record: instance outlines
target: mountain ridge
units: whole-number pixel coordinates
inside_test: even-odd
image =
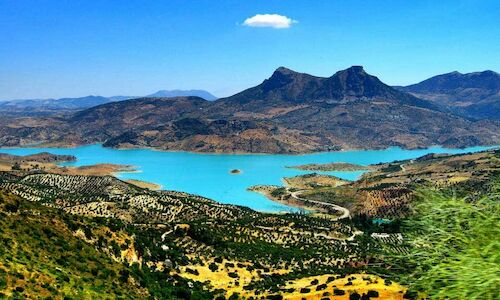
[[[500,120],[500,74],[490,70],[468,73],[463,74],[456,71],[435,76],[413,85],[396,88],[402,91],[409,92],[417,97],[431,101],[439,105],[447,106],[456,113],[463,116],[479,119],[489,119]]]
[[[389,86],[367,72],[359,65],[334,73],[330,78],[318,77],[281,67],[260,84],[229,97],[211,101],[196,97],[155,98],[147,97],[104,104],[58,118],[9,119],[0,122],[0,146],[14,146],[38,143],[58,146],[102,143],[106,146],[120,148],[149,147],[166,150],[205,152],[298,153],[351,149],[379,149],[395,146],[414,149],[437,145],[456,147],[498,144],[500,140],[500,122],[471,120],[452,113],[428,100],[424,100]]]
[[[14,113],[32,115],[36,113],[60,112],[69,111],[75,111],[89,108],[104,104],[144,97],[138,96],[113,96],[107,97],[101,96],[90,95],[86,96],[73,98],[69,97],[54,99],[55,98],[43,99],[26,99],[6,100],[0,101],[0,113]],[[197,96],[211,101],[218,98],[204,90],[177,90],[160,90],[145,97],[159,97],[163,98],[167,97],[190,96]]]
[[[411,95],[397,90],[383,83],[377,77],[367,74],[362,66],[352,66],[352,67],[339,71],[328,77],[319,77],[304,73],[300,73],[284,67],[277,68],[270,77],[258,85],[245,90],[232,96],[219,99],[216,102],[226,105],[236,104],[251,105],[252,101],[259,102],[260,109],[264,103],[272,101],[274,104],[293,103],[299,104],[310,103],[321,103],[334,104],[347,103],[359,100],[370,100],[381,99],[400,102],[400,104],[407,104],[431,109],[440,110],[440,108],[428,101],[417,98]]]
[[[464,88],[498,88],[498,81],[500,77],[500,74],[491,70],[487,70],[483,71],[466,73],[455,71],[434,76],[415,84],[413,84],[402,87],[403,90],[415,92],[426,92],[439,91],[443,89]]]

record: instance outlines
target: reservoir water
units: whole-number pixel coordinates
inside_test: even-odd
[[[121,150],[105,148],[100,145],[90,145],[73,148],[0,148],[0,152],[18,155],[24,155],[42,152],[72,155],[77,156],[77,161],[64,164],[70,166],[79,166],[106,163],[132,165],[138,168],[138,173],[121,173],[116,176],[122,179],[135,179],[152,182],[162,185],[163,189],[183,191],[204,196],[223,203],[246,206],[256,210],[269,212],[290,211],[295,209],[271,201],[257,193],[246,191],[249,186],[262,184],[282,185],[282,178],[308,173],[309,172],[292,169],[285,167],[310,163],[344,162],[364,165],[397,160],[416,158],[429,153],[448,153],[452,154],[481,151],[492,147],[474,147],[463,149],[449,149],[438,147],[415,150],[406,150],[394,147],[383,150],[365,150],[318,153],[299,155],[259,154],[202,154],[186,152],[168,152],[145,149]],[[361,175],[362,171],[354,172],[318,172],[337,176],[345,179],[354,180]],[[241,170],[240,174],[230,174],[231,169]]]

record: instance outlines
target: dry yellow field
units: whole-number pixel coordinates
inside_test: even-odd
[[[253,281],[259,280],[262,274],[285,274],[289,272],[288,270],[282,269],[265,272],[261,269],[247,270],[251,263],[233,261],[224,259],[221,263],[217,263],[218,269],[215,271],[210,270],[209,265],[215,261],[212,259],[204,262],[204,265],[192,265],[180,267],[179,275],[185,278],[201,282],[206,282],[211,286],[213,290],[222,289],[226,291],[229,296],[237,292],[240,296],[247,297],[253,296],[256,294],[252,291],[246,291],[242,288]],[[233,275],[237,273],[237,277]]]
[[[335,275],[326,275],[307,277],[288,282],[284,289],[294,289],[294,292],[282,295],[284,299],[297,300],[305,299],[309,300],[324,299],[326,298],[340,300],[349,299],[349,294],[356,292],[360,295],[368,293],[368,291],[374,291],[378,292],[378,299],[394,300],[398,300],[402,299],[406,289],[399,284],[393,283],[386,285],[384,279],[377,276],[364,274],[351,274],[343,278],[339,278],[329,282],[328,279]],[[335,295],[334,289],[337,289],[345,292],[345,295]],[[311,290],[306,293],[300,293],[303,288]]]
[[[398,300],[402,300],[406,289],[402,286],[396,283],[387,282],[383,279],[377,276],[365,274],[353,274],[342,277],[337,275],[325,274],[327,275],[312,276],[289,281],[284,285],[279,287],[281,291],[279,294],[285,299],[296,300],[308,299],[306,300],[335,299],[341,300],[348,299],[351,294],[357,292],[360,296],[366,294],[370,291],[378,294],[378,299]],[[226,297],[236,294],[243,298],[258,297],[258,298],[268,296],[270,293],[251,290],[245,290],[243,287],[253,282],[259,281],[262,274],[286,274],[291,271],[284,269],[272,270],[265,272],[261,269],[248,269],[251,264],[247,262],[230,261],[225,259],[221,262],[217,263],[218,269],[213,272],[208,266],[215,262],[211,259],[200,265],[195,265],[181,266],[177,274],[187,279],[208,283],[213,290],[221,289],[226,291]]]

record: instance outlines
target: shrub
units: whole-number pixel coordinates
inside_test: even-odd
[[[361,296],[356,292],[353,292],[351,295],[350,293],[349,300],[360,300],[361,298]]]
[[[10,202],[10,203],[5,204],[5,209],[6,211],[11,213],[15,213],[17,212],[19,207],[19,203],[15,202],[14,203]]]
[[[410,282],[410,289],[417,292],[424,292],[437,299],[495,299],[498,295],[498,276],[500,269],[498,262],[498,238],[500,234],[499,220],[500,212],[500,181],[497,177],[492,184],[491,192],[479,199],[473,201],[425,189],[419,190],[418,201],[414,204],[415,214],[409,219],[403,222],[402,227],[408,238],[411,246],[411,253],[395,257],[399,266],[406,268],[410,273],[399,281]],[[408,293],[405,297],[409,298],[412,294]]]
[[[6,278],[2,277],[0,277],[0,289],[3,289],[7,287],[7,283]]]
[[[218,269],[218,268],[217,264],[216,264],[212,262],[212,263],[209,264],[209,269],[213,272],[217,271]]]
[[[344,295],[347,293],[343,290],[339,290],[341,289],[334,288],[333,293],[334,291],[334,295],[338,295],[339,296]]]
[[[197,276],[199,275],[199,271],[195,269],[186,268],[186,272]]]

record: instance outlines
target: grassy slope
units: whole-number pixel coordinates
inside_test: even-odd
[[[35,203],[28,202],[0,192],[0,298],[5,297],[23,299],[27,298],[80,299],[113,299],[117,298],[134,299],[141,299],[149,297],[174,299],[180,298],[205,299],[211,296],[195,289],[191,291],[185,286],[174,287],[165,274],[129,266],[115,261],[73,235],[76,227],[91,226],[91,220],[63,214],[56,210],[43,207]]]
[[[419,201],[415,206],[415,215],[411,218],[404,221],[402,229],[406,232],[410,243],[413,247],[410,255],[399,257],[399,265],[409,271],[400,281],[410,283],[410,288],[428,295],[433,299],[498,299],[498,288],[500,284],[500,242],[498,238],[500,234],[500,178],[493,179],[492,187],[482,198],[472,201],[466,198],[457,198],[449,193],[437,192],[428,189],[420,190]]]

